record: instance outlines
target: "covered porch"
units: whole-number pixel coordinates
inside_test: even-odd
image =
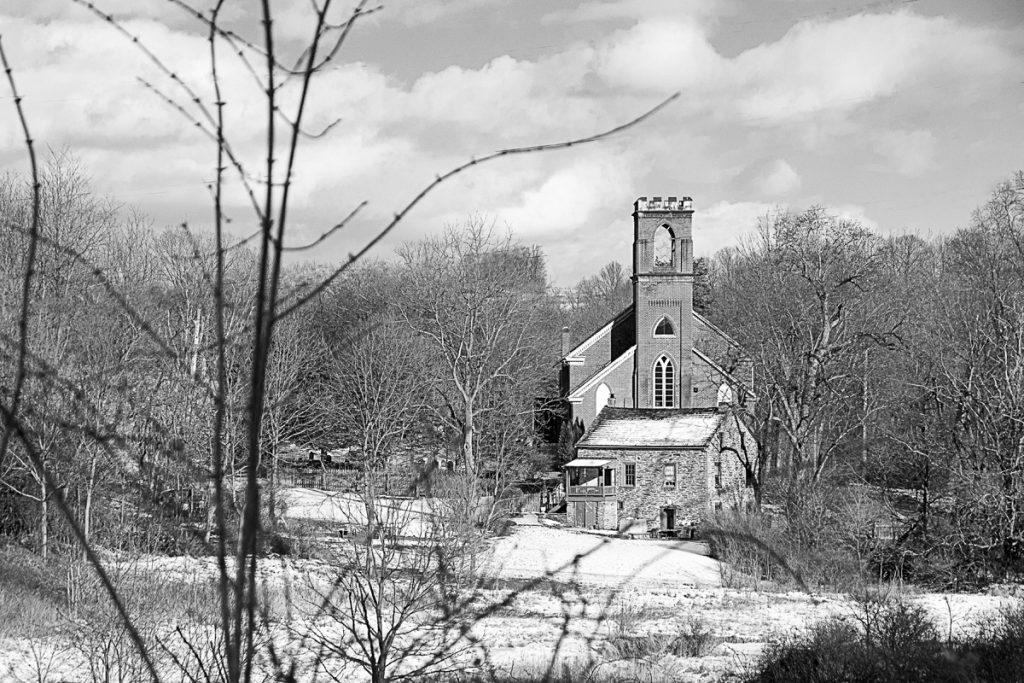
[[[617,464],[615,460],[577,458],[564,465],[565,487],[567,499],[601,499],[616,496],[616,476]]]

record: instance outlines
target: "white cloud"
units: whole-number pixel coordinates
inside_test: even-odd
[[[966,83],[986,75],[1002,73],[1011,60],[991,30],[963,25],[943,17],[925,17],[905,12],[885,14],[861,14],[832,21],[807,21],[797,24],[778,40],[753,47],[732,58],[725,57],[711,44],[706,26],[692,22],[644,20],[625,31],[615,33],[604,48],[600,74],[610,85],[642,91],[684,88],[684,98],[690,106],[724,116],[735,116],[750,125],[772,125],[805,120],[817,114],[842,115],[870,103],[903,92],[907,87],[949,90],[951,78]]]
[[[719,77],[725,62],[709,42],[702,27],[692,22],[666,21],[642,21],[632,28],[615,34],[601,55],[600,72],[611,86],[664,92],[697,86],[707,87],[708,83]]]
[[[597,209],[608,206],[627,206],[634,183],[629,165],[621,156],[594,154],[554,172],[538,186],[530,187],[521,192],[513,205],[497,211],[499,219],[507,221],[519,236],[530,240],[557,231],[570,232],[588,225]]]
[[[572,9],[553,11],[542,18],[543,23],[601,21],[624,19],[634,19],[638,17],[653,18],[651,17],[682,19],[699,18],[706,19],[722,14],[729,4],[720,0],[593,0],[588,2],[582,2],[576,7]]]
[[[831,214],[843,219],[856,222],[866,228],[876,231],[879,229],[878,223],[868,215],[865,208],[861,206],[852,204],[844,204],[833,206],[826,206],[826,211]]]
[[[777,158],[761,160],[746,167],[736,178],[739,187],[761,196],[768,197],[781,197],[792,193],[800,189],[802,182],[799,175],[786,160]]]
[[[389,11],[404,22],[410,25],[416,25],[430,23],[451,15],[506,2],[508,0],[398,0],[393,6],[389,6]]]
[[[704,209],[697,208],[693,220],[693,235],[696,253],[710,255],[725,247],[733,246],[747,236],[755,232],[760,220],[780,208],[777,204],[758,202],[734,202],[720,201]]]
[[[938,143],[933,133],[925,130],[894,130],[882,132],[876,135],[874,143],[874,150],[887,161],[889,168],[903,175],[912,176],[920,175],[933,166]]]

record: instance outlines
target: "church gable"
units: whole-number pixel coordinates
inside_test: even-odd
[[[563,328],[563,376],[561,382],[563,396],[573,393],[629,350],[634,345],[635,331],[634,307],[630,305],[611,320],[573,348],[567,350],[569,330]]]

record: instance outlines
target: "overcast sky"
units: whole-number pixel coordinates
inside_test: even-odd
[[[683,94],[671,107],[625,134],[595,145],[493,162],[446,185],[414,211],[377,255],[387,256],[391,247],[477,214],[509,226],[518,240],[543,246],[556,284],[567,285],[613,259],[629,264],[632,200],[641,195],[692,195],[696,253],[707,254],[732,243],[772,207],[821,204],[884,231],[949,232],[964,223],[997,183],[1024,165],[1024,0],[845,1],[841,0],[396,0],[358,26],[334,67],[318,82],[309,118],[312,130],[341,118],[329,135],[303,146],[296,186],[292,243],[308,242],[364,198],[370,202],[361,222],[311,255],[319,261],[334,261],[353,249],[436,175],[468,158],[504,147],[541,143],[590,134],[630,119],[676,90]],[[126,38],[70,0],[4,0],[0,5],[0,29],[39,148],[70,149],[98,190],[151,215],[158,227],[186,222],[196,230],[208,229],[215,148],[182,117],[139,83],[143,77],[178,98],[181,94]],[[166,0],[96,0],[204,97],[209,97],[209,52],[203,28]],[[253,162],[265,129],[264,108],[241,63],[225,53],[221,69],[233,145]],[[0,110],[0,167],[21,171],[27,167],[9,94],[4,87]],[[277,37],[283,50],[294,50],[307,29],[308,0],[278,1]],[[228,0],[226,16],[239,31],[257,36],[256,1]],[[238,235],[255,228],[237,183],[232,184],[230,212]]]

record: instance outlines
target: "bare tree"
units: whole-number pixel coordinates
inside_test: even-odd
[[[716,297],[718,312],[742,345],[754,355],[760,402],[757,413],[764,449],[771,454],[774,445],[768,435],[774,426],[780,430],[782,450],[792,475],[804,470],[817,479],[860,422],[849,401],[860,397],[860,383],[856,381],[856,366],[865,348],[892,343],[899,325],[875,310],[880,300],[868,296],[878,284],[880,241],[861,225],[828,215],[821,209],[812,209],[800,215],[779,214],[765,218],[756,239],[719,256]]]
[[[541,347],[551,342],[537,334],[547,287],[542,257],[536,250],[521,247],[495,234],[493,226],[476,218],[462,230],[450,229],[441,237],[404,246],[401,252],[405,265],[405,295],[397,304],[405,322],[426,340],[434,355],[436,372],[432,376],[440,408],[437,415],[457,433],[463,466],[472,476],[480,476],[482,465],[478,443],[481,419],[492,413],[507,421],[522,413],[522,401],[517,400],[525,393],[530,400],[539,393],[530,383],[537,381]]]
[[[351,668],[362,669],[373,682],[416,680],[455,672],[463,665],[454,658],[472,645],[466,636],[474,617],[471,592],[464,591],[470,572],[473,544],[462,534],[466,526],[454,523],[450,512],[435,500],[426,509],[414,509],[415,502],[380,498],[373,494],[381,486],[370,483],[359,499],[367,515],[352,514],[353,534],[331,563],[337,568],[329,578],[329,585],[317,589],[317,610],[325,617],[312,629],[311,642],[317,653],[315,666],[336,681],[351,680]]]

